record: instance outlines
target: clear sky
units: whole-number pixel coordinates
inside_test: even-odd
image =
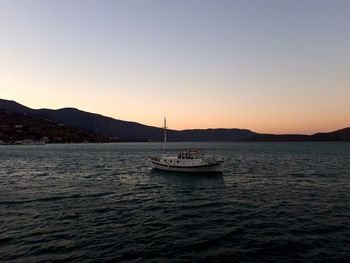
[[[112,1],[96,0],[33,0],[29,1],[0,0],[0,98],[11,99],[33,108],[51,108],[74,107],[124,120],[130,120],[161,127],[164,111],[168,118],[169,127],[174,129],[219,127],[234,128],[247,128],[257,132],[286,133],[312,133],[318,131],[330,131],[350,126],[350,1],[346,0],[241,0],[116,0]]]

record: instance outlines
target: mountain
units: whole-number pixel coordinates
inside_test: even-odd
[[[242,139],[241,141],[258,142],[278,142],[295,141],[293,142],[302,141],[350,141],[350,127],[346,128],[332,132],[328,133],[318,133],[311,135],[286,134],[285,135],[263,134],[256,134],[247,138]]]
[[[219,128],[217,129],[193,129],[178,131],[172,131],[168,132],[170,138],[172,138],[172,141],[199,141],[197,142],[204,141],[239,141],[243,139],[248,138],[257,134],[247,129],[225,129]]]
[[[59,127],[65,127],[74,130],[76,134],[81,134],[83,141],[90,137],[89,141],[93,141],[97,134],[104,136],[104,140],[110,139],[110,137],[117,138],[118,141],[161,141],[163,136],[163,129],[156,127],[144,125],[139,123],[115,119],[98,114],[82,111],[75,108],[65,108],[56,110],[48,109],[32,109],[22,105],[14,101],[0,99],[0,109],[4,112],[13,114],[11,118],[19,118],[15,123],[26,122],[29,117],[32,125],[41,127],[42,131],[56,129]],[[168,141],[253,141],[257,142],[264,141],[272,142],[279,141],[350,141],[350,127],[329,133],[318,133],[311,135],[287,134],[283,135],[267,134],[259,134],[246,129],[208,129],[168,130]],[[9,121],[8,116],[0,119],[0,125],[6,125]],[[47,125],[51,122],[54,126]],[[76,140],[79,140],[77,135]]]
[[[350,141],[350,127],[328,133],[317,133],[313,135],[310,136],[310,140],[313,141]]]
[[[119,120],[97,114],[87,112],[83,111],[73,108],[65,108],[57,110],[42,109],[35,112],[35,116],[44,118],[85,129],[102,133],[110,136],[117,137],[121,140],[126,141],[144,141],[150,139],[159,138],[162,133],[162,129],[154,127],[148,126],[133,122]]]
[[[22,105],[14,101],[0,99],[0,108],[12,112],[26,114],[36,118],[48,120],[59,123],[101,133],[110,136],[117,137],[121,141],[158,141],[162,140],[163,132],[162,128],[153,127],[134,122],[119,120],[93,113],[83,111],[73,108],[65,108],[56,110],[46,109],[41,109],[35,110]],[[180,131],[172,130],[168,130],[168,137],[169,141],[236,141],[250,136],[256,134],[248,130],[234,129],[207,129],[205,130],[198,129],[194,130],[186,130]]]
[[[12,112],[26,114],[37,118],[49,120],[60,123],[104,134],[110,136],[117,137],[121,140],[126,141],[144,141],[150,139],[156,139],[161,137],[163,131],[159,128],[143,125],[135,122],[123,121],[93,113],[83,111],[73,108],[65,108],[56,110],[46,109],[41,109],[35,110],[24,106],[14,101],[11,101],[0,99],[0,109],[4,109]]]
[[[0,109],[0,141],[3,143],[13,144],[20,141],[29,140],[37,141],[42,140],[46,142],[60,143],[65,142],[111,142],[115,140],[103,135],[74,127],[70,127],[63,124],[52,122],[52,121],[35,118],[27,114],[23,113],[10,112],[6,110]]]

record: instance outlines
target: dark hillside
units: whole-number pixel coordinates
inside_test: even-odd
[[[45,120],[34,118],[25,114],[9,112],[0,109],[0,141],[9,144],[13,144],[19,141],[28,140],[32,140],[36,141],[41,140],[52,143],[77,142],[111,142],[115,140],[105,136],[88,131]]]

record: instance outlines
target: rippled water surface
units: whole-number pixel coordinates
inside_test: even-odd
[[[293,262],[298,261],[341,262],[350,261],[350,143],[173,143],[168,146],[174,153],[183,148],[200,148],[208,154],[215,154],[226,158],[224,175],[197,175],[156,172],[150,170],[147,156],[160,152],[160,145],[151,143],[122,143],[118,144],[55,145],[33,146],[0,146],[0,261],[11,262],[69,262],[123,261],[140,262],[212,262]]]

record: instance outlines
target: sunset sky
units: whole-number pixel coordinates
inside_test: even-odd
[[[276,133],[311,133],[319,131],[330,131],[350,126],[350,1],[344,0],[292,0],[288,1],[250,0],[210,0],[117,0],[113,1],[97,0],[34,0],[30,1],[0,0],[0,98],[13,100],[33,108],[51,108],[74,107],[124,120],[136,121],[148,125],[161,126],[164,112],[167,116],[169,127],[173,129],[200,128],[247,128],[257,132]]]

